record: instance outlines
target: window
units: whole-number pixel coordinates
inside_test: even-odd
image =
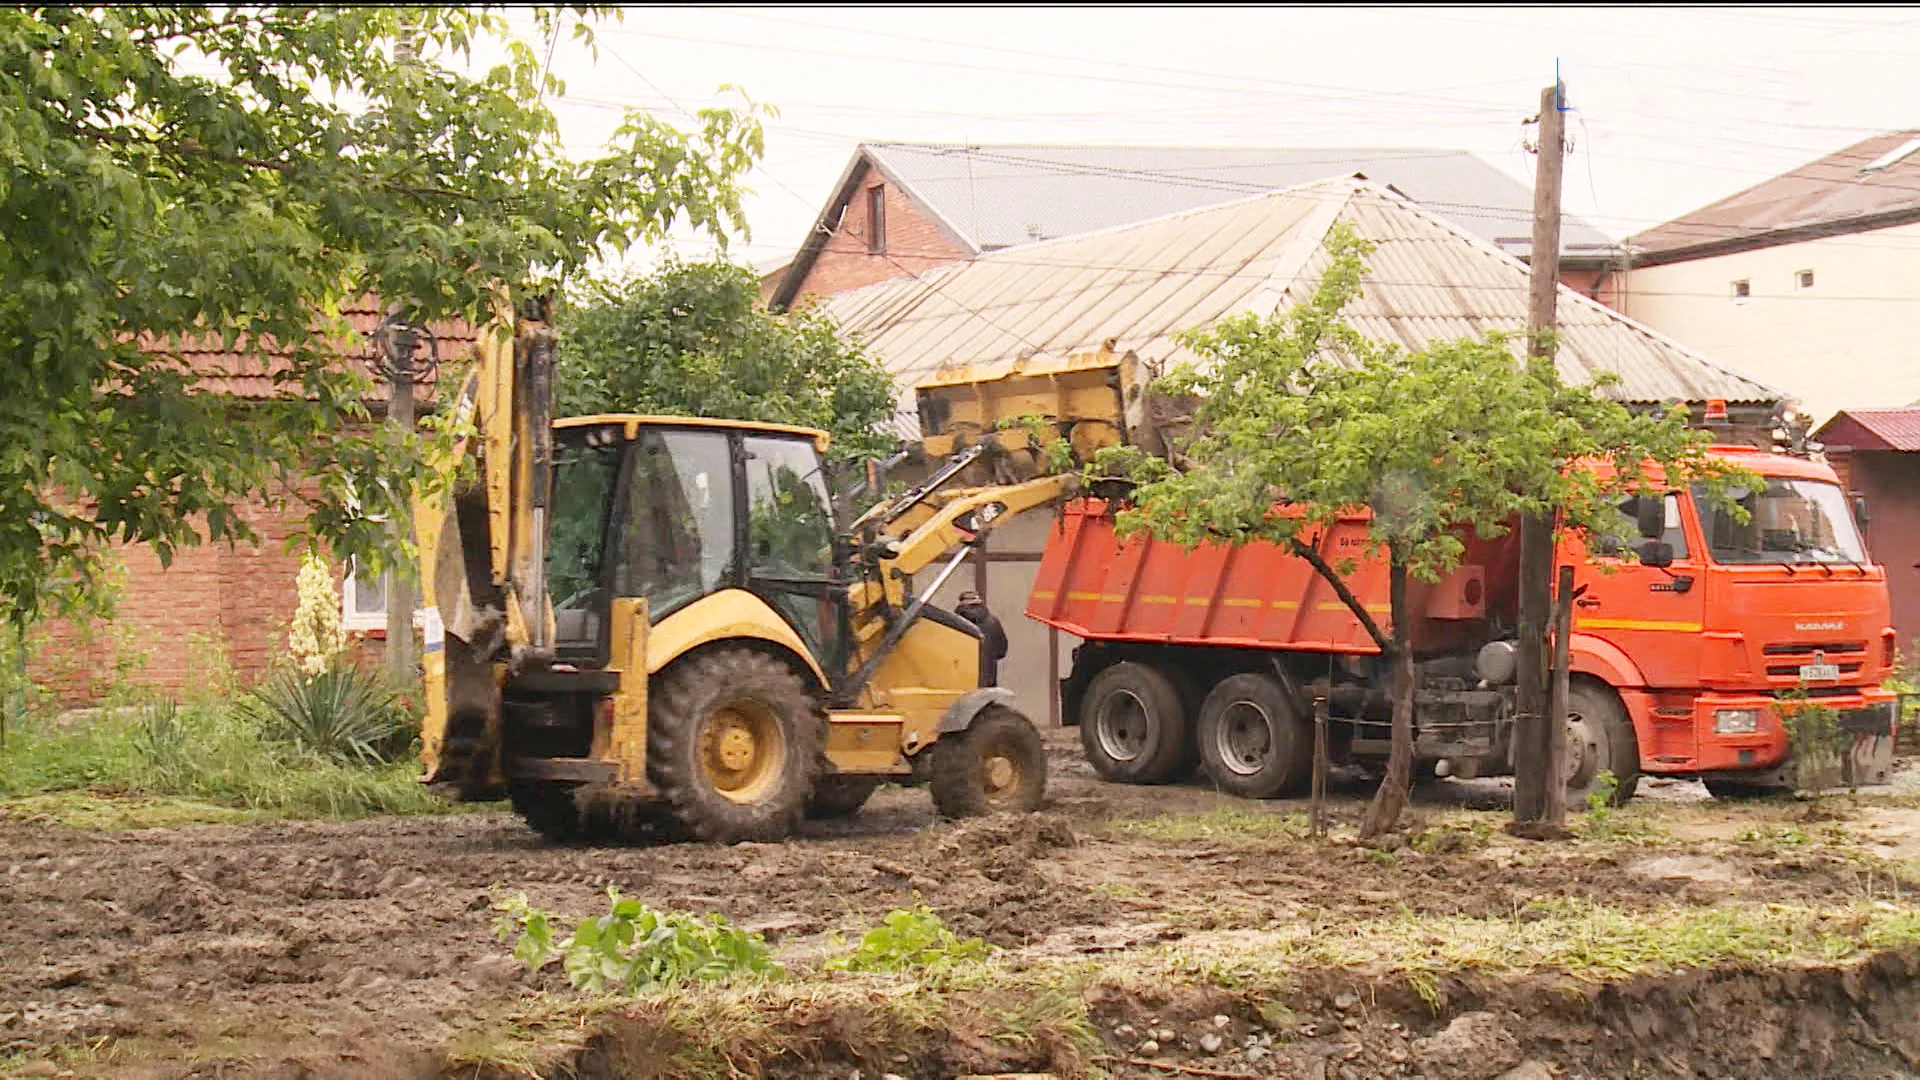
[[[1611,557],[1621,557],[1624,550],[1636,549],[1639,543],[1637,513],[1637,496],[1630,496],[1617,505],[1622,518],[1619,534],[1610,536],[1596,536],[1591,548],[1594,554]],[[1676,561],[1688,558],[1688,548],[1677,495],[1668,493],[1664,498],[1664,525],[1662,535],[1657,539],[1670,545]]]
[[[867,238],[868,252],[876,254],[886,252],[885,188],[879,185],[867,189]]]
[[[366,575],[359,572],[357,561],[349,559],[346,575],[342,583],[342,628],[351,631],[385,630],[386,626],[386,590],[384,577]]]
[[[832,592],[824,586],[832,577],[835,528],[829,491],[819,454],[810,439],[750,435],[743,439],[749,515],[747,566],[754,589],[781,611],[819,657],[829,655],[822,645],[835,640],[836,608]],[[838,669],[841,659],[834,655],[831,664]]]
[[[1743,299],[1750,297],[1750,281],[1745,279],[1732,281],[1732,296],[1736,299]]]
[[[601,581],[608,515],[624,445],[617,439],[607,440],[604,429],[590,429],[583,442],[568,439],[555,446],[546,567],[548,589],[554,611],[557,645],[574,648],[598,646],[602,621],[606,605]]]
[[[615,587],[617,595],[645,597],[649,603],[649,619],[655,622],[686,603],[719,589],[733,574],[734,512],[732,457],[726,434],[719,432],[656,430],[644,433],[636,447],[620,561],[616,568]]]
[[[1795,276],[1796,280],[1796,284],[1799,289],[1809,289],[1813,287],[1814,283],[1814,271],[1810,269],[1797,271]]]
[[[1695,487],[1696,504],[1700,508],[1713,560],[1721,563],[1812,564],[1839,563],[1863,565],[1867,557],[1846,498],[1837,486],[1827,482],[1771,477],[1763,491],[1735,490],[1728,493],[1748,511],[1749,520],[1742,523],[1729,513],[1709,507],[1701,488]]]

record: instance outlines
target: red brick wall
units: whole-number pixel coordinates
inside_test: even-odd
[[[791,306],[801,308],[807,297],[829,296],[895,278],[919,274],[970,255],[909,197],[878,171],[869,166],[863,168],[854,182],[854,193],[840,222],[810,267]],[[869,188],[884,187],[885,251],[878,254],[868,253],[869,219]]]
[[[1610,270],[1583,269],[1579,270],[1563,270],[1560,276],[1561,284],[1610,308],[1619,309],[1617,284],[1618,276]]]
[[[120,594],[111,618],[84,622],[53,620],[36,629],[30,668],[36,682],[54,693],[64,705],[95,702],[119,680],[171,694],[203,684],[210,674],[191,639],[198,634],[224,644],[243,683],[257,679],[286,652],[285,632],[297,602],[296,581],[301,559],[283,548],[299,517],[298,510],[270,511],[254,506],[242,513],[262,539],[255,545],[206,544],[176,551],[170,566],[163,569],[150,547],[122,545],[114,552],[122,568]]]

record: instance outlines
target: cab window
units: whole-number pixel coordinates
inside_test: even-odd
[[[628,495],[627,520],[615,582],[618,595],[646,597],[651,621],[726,585],[733,575],[734,509],[732,459],[725,432],[657,430],[644,431],[636,443]]]
[[[1637,521],[1637,496],[1630,496],[1615,505],[1622,519],[1614,536],[1595,536],[1591,549],[1593,554],[1605,557],[1622,558],[1626,552],[1636,548],[1640,539]],[[1660,540],[1670,545],[1676,560],[1685,560],[1689,553],[1678,496],[1669,492],[1664,498],[1664,528]]]

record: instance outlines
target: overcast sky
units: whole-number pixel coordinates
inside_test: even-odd
[[[1008,143],[1444,148],[1471,149],[1517,177],[1531,179],[1533,158],[1522,149],[1523,125],[1559,65],[1572,109],[1564,205],[1613,237],[1623,237],[1878,132],[1919,124],[1912,71],[1920,58],[1920,10],[1807,7],[1704,9],[1138,9],[636,8],[599,26],[597,60],[562,34],[551,62],[569,89],[554,105],[570,150],[596,151],[627,105],[646,107],[668,117],[722,100],[725,83],[779,109],[746,205],[753,238],[733,250],[753,263],[776,262],[798,245],[858,142],[865,140]]]

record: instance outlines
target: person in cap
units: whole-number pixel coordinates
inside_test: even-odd
[[[956,613],[975,625],[981,631],[980,654],[980,686],[987,687],[997,685],[998,664],[1008,651],[1008,642],[1001,623],[984,604],[977,592],[969,590],[961,594]]]

